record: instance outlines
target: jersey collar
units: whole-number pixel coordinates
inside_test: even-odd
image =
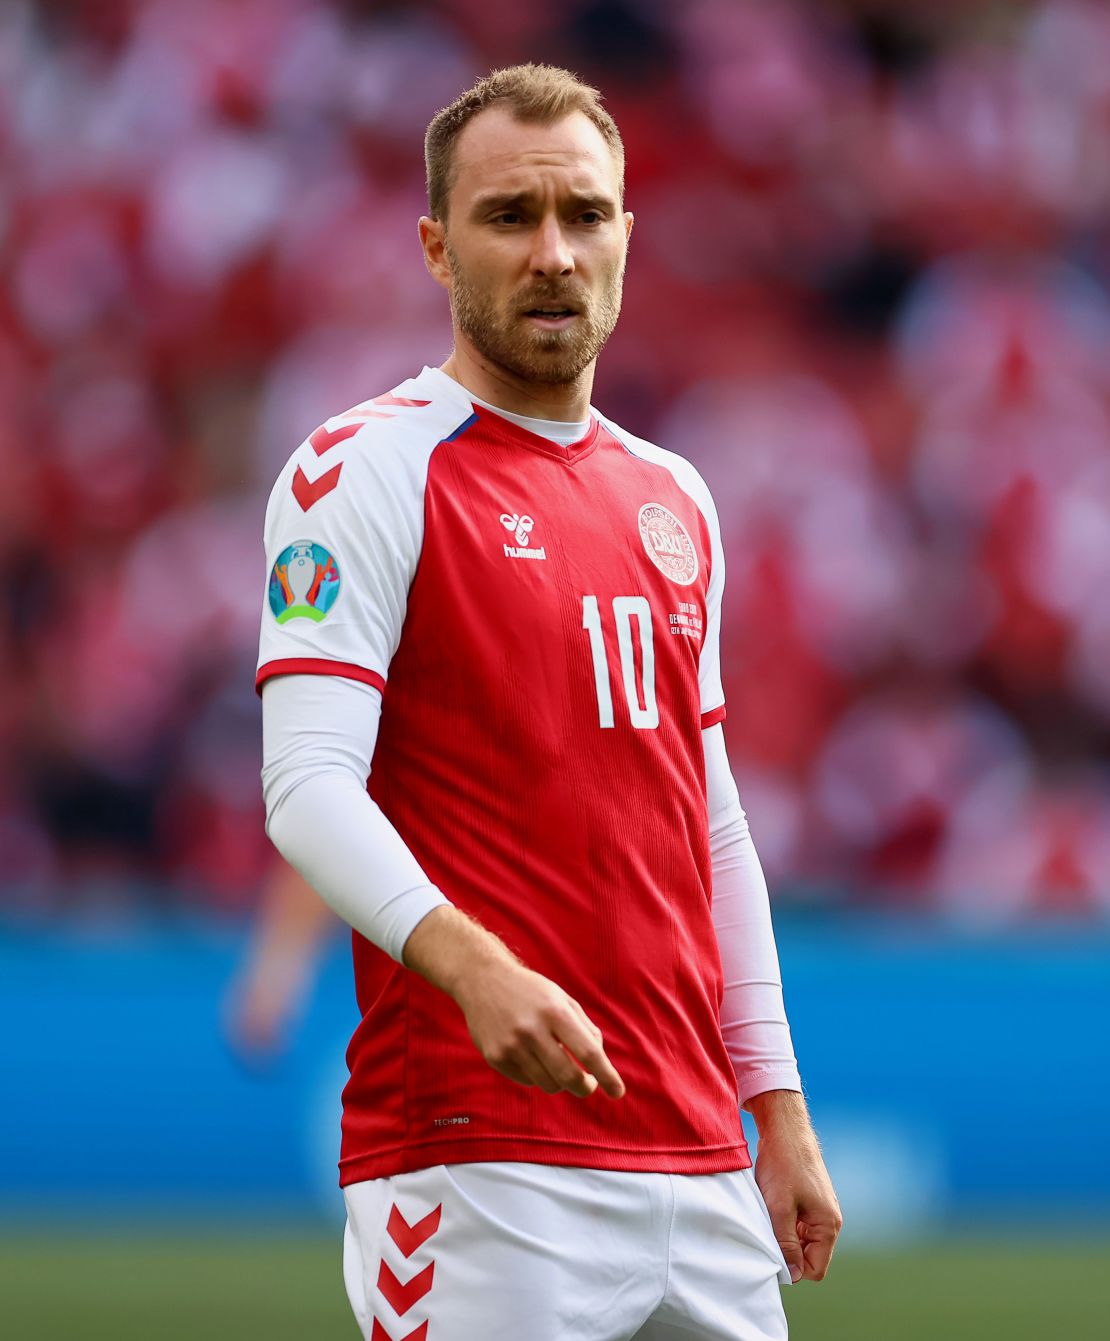
[[[509,445],[521,447],[572,465],[590,455],[597,445],[601,430],[599,418],[591,406],[589,427],[582,438],[564,446],[512,422],[496,412],[474,402],[465,388],[438,368],[426,367],[421,375],[421,382],[426,377],[433,378],[436,386],[470,408],[486,433]]]

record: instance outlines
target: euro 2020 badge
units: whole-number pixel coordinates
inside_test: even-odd
[[[334,557],[320,545],[310,540],[296,540],[279,554],[271,573],[268,593],[269,603],[278,623],[283,624],[295,618],[306,618],[318,623],[324,619],[335,604],[340,588],[340,573]]]

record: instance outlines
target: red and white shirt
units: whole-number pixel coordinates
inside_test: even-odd
[[[391,392],[330,420],[299,447],[275,486],[265,522],[270,587],[264,607],[258,682],[289,672],[339,675],[377,686],[385,696],[369,791],[431,879],[453,901],[577,999],[602,1031],[607,1052],[627,1084],[624,1100],[553,1095],[510,1083],[482,1060],[453,1001],[355,933],[355,987],[362,1016],[348,1053],[340,1179],[344,1184],[441,1163],[511,1159],[612,1169],[701,1173],[748,1167],[734,1075],[720,1031],[722,973],[713,923],[702,729],[724,718],[718,649],[723,568],[716,511],[694,467],[593,414],[587,436],[565,449],[472,402],[464,388],[438,370],[428,369]]]

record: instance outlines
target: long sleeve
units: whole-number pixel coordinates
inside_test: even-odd
[[[703,730],[713,885],[713,914],[724,974],[724,994],[721,1011],[722,1033],[735,1071],[742,1106],[757,1094],[774,1089],[802,1090],[784,1005],[780,969],[771,919],[767,886],[729,765],[721,724]]]
[[[263,787],[269,836],[283,856],[347,923],[400,962],[405,941],[420,920],[432,909],[449,901],[430,881],[398,833],[366,791],[382,705],[379,690],[363,683],[336,675],[290,674],[267,679],[263,691]]]

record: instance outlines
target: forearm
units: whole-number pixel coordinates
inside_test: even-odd
[[[720,726],[705,731],[713,892],[713,913],[724,977],[721,1022],[723,1038],[736,1074],[741,1104],[748,1107],[753,1097],[767,1091],[800,1091],[801,1084],[786,1015],[766,882],[728,765]]]
[[[445,897],[428,879],[391,824],[367,794],[354,780],[337,773],[309,778],[269,815],[267,830],[276,847],[330,907],[354,929],[399,961],[410,932],[429,911],[446,903]]]
[[[713,845],[713,913],[725,980],[720,1019],[726,1047],[735,1069],[741,1102],[745,1107],[753,1096],[768,1090],[799,1090],[801,1085],[786,1013],[765,880],[747,825],[740,811],[731,824],[715,837]]]
[[[283,856],[346,922],[399,961],[410,932],[432,910],[448,901],[430,881],[399,834],[365,790],[376,734],[380,700],[376,690],[333,678],[296,675],[268,681],[263,694],[264,757],[263,782],[269,836]]]

